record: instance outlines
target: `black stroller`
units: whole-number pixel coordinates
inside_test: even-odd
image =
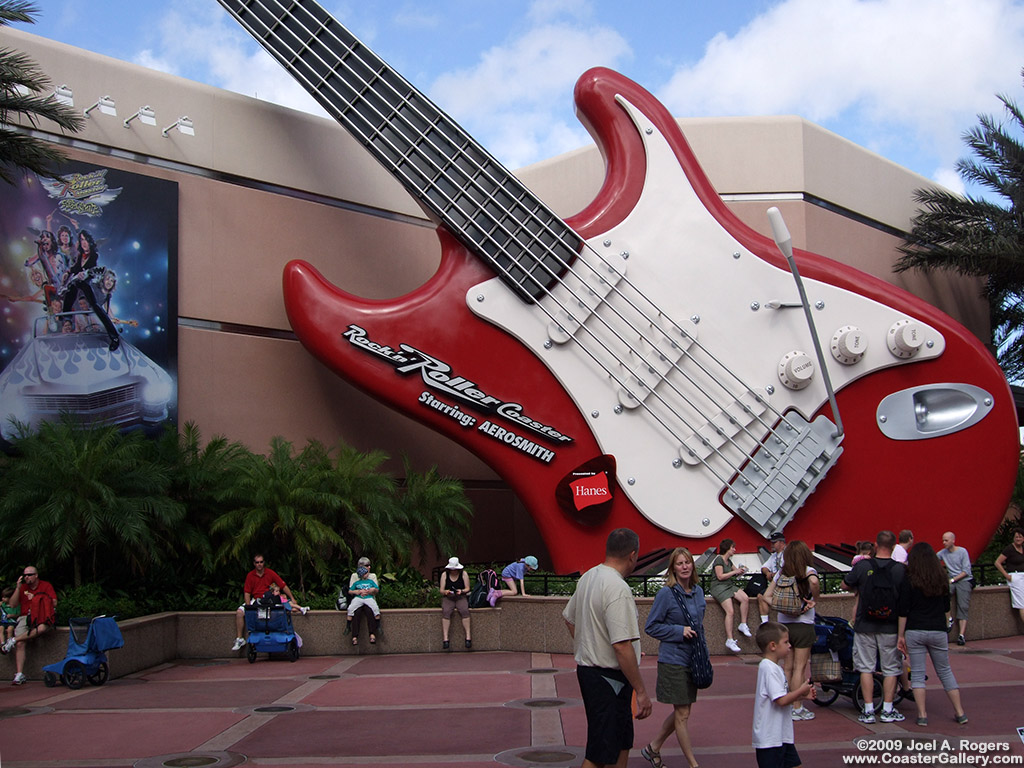
[[[814,701],[819,706],[827,707],[834,703],[840,694],[851,698],[856,708],[862,712],[865,704],[860,683],[860,674],[855,670],[853,662],[853,628],[845,618],[816,615],[815,620],[816,639],[811,651],[812,680],[820,685],[821,692]],[[882,675],[876,671],[874,675],[872,697],[877,704],[882,698]],[[893,703],[899,704],[909,693],[898,679]]]

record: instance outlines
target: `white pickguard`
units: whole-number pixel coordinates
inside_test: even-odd
[[[742,247],[702,205],[663,135],[634,107],[620,98],[642,136],[647,155],[647,177],[638,205],[618,227],[590,240],[562,285],[536,305],[525,305],[497,278],[471,288],[466,301],[473,312],[521,340],[550,368],[588,419],[602,450],[616,457],[620,487],[651,522],[671,532],[690,537],[709,536],[724,526],[733,515],[718,499],[725,482],[756,447],[778,415],[792,408],[808,419],[828,400],[819,369],[804,390],[795,391],[782,385],[778,364],[789,352],[804,351],[818,366],[792,274],[769,264]],[[945,343],[940,333],[926,324],[858,294],[812,280],[804,281],[834,389],[881,368],[941,356]],[[737,401],[756,402],[755,393],[772,408],[725,441],[703,461],[681,461],[683,440],[715,418],[738,411]],[[835,331],[854,325],[868,342],[861,361],[844,366],[828,352]],[[917,323],[922,343],[913,358],[901,359],[888,349],[887,336],[894,324],[909,320]],[[649,371],[654,389],[639,407],[628,394],[631,371]],[[688,334],[697,341],[682,353],[668,339],[685,348]],[[582,327],[568,321],[563,308],[577,315]],[[599,273],[616,284],[610,288],[595,277]],[[767,308],[768,301],[798,306]]]

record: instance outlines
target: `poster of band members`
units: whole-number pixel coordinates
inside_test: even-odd
[[[176,423],[177,385],[176,367],[177,183],[73,161],[63,166],[60,181],[28,175],[13,185],[0,185],[0,444],[12,439],[19,423],[33,429],[41,422],[58,420],[66,411],[82,424],[110,424],[156,431],[166,422]]]

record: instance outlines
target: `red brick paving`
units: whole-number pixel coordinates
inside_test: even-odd
[[[45,688],[39,680],[20,687],[0,684],[0,758],[3,768],[105,768],[160,765],[164,757],[189,752],[193,757],[227,753],[260,768],[322,768],[326,766],[415,766],[419,768],[472,768],[497,765],[494,756],[507,750],[580,748],[585,738],[585,723],[571,657],[542,654],[474,652],[470,653],[301,658],[298,662],[235,659],[213,663],[182,661],[78,691]],[[1008,743],[1010,755],[1024,759],[1024,748],[1014,729],[1024,725],[1024,637],[974,642],[967,650],[953,649],[953,663],[970,723],[962,727],[953,722],[951,707],[933,675],[928,684],[929,728],[916,728],[913,702],[903,702],[904,724],[866,726],[858,723],[851,700],[842,696],[829,708],[810,705],[817,719],[795,724],[797,745],[806,766],[841,766],[844,756],[857,754],[856,739],[941,736],[958,746],[958,738]],[[690,719],[692,740],[703,767],[728,768],[754,765],[750,736],[755,657],[717,656],[715,686],[701,692]],[[630,768],[648,767],[638,752],[671,709],[656,703],[654,717],[636,723],[636,748],[631,755]],[[566,707],[537,710],[507,705],[531,698],[562,698]],[[656,676],[656,657],[644,657],[641,671],[652,692]],[[677,745],[670,739],[663,750],[667,766],[684,765]],[[253,707],[291,704],[297,710],[281,714],[255,713]],[[10,717],[19,708],[28,708],[32,714]],[[556,670],[531,675],[530,668]]]

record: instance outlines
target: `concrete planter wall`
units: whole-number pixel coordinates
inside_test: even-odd
[[[111,677],[125,676],[176,659],[212,659],[243,655],[229,651],[235,635],[235,618],[232,612],[168,612],[119,622],[126,646],[108,653]],[[294,619],[294,628],[303,639],[302,654],[342,656],[356,654],[441,653],[440,609],[398,609],[384,611],[377,645],[369,645],[364,627],[359,647],[353,647],[349,636],[344,635],[345,613],[335,611],[314,611]],[[505,599],[497,607],[471,611],[473,650],[572,653],[572,642],[561,616],[567,597],[533,597]],[[1015,635],[1022,631],[1005,586],[977,588],[973,593],[967,641]],[[30,679],[42,679],[42,667],[65,658],[69,631],[60,627],[29,645],[25,672]],[[711,654],[725,654],[724,611],[710,599],[705,620],[705,630]],[[853,608],[853,595],[825,595],[818,602],[819,613],[849,618]],[[454,614],[450,634],[452,652],[465,652],[462,624]],[[14,678],[14,654],[0,657],[0,678]],[[755,642],[735,632],[735,638],[745,653],[757,653]],[[641,628],[646,620],[653,598],[638,598]],[[641,648],[647,655],[657,655],[658,642],[644,635]],[[751,604],[750,625],[755,628],[759,621],[755,604]]]

